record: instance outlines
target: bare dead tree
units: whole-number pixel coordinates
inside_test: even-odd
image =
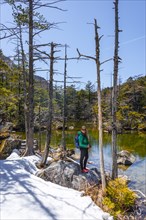
[[[112,100],[112,179],[115,179],[118,175],[117,157],[117,127],[116,122],[117,102],[117,89],[118,71],[118,66],[121,59],[120,59],[118,54],[119,50],[119,32],[121,32],[121,30],[119,30],[119,20],[118,9],[118,5],[119,1],[117,0],[115,0],[114,4],[115,14],[115,38],[114,55],[114,68],[113,83]]]
[[[33,54],[33,32],[34,26],[33,13],[33,0],[30,0],[29,3],[29,39],[29,80],[28,95],[29,93],[28,100],[28,116],[27,118],[28,132],[27,134],[28,136],[26,140],[26,150],[24,155],[31,155],[34,153],[33,150],[34,132],[34,71]]]
[[[53,78],[54,72],[53,67],[55,59],[54,55],[55,51],[56,43],[55,45],[52,41],[51,45],[50,60],[50,71],[49,88],[49,92],[48,109],[48,113],[49,117],[47,123],[46,139],[46,143],[44,153],[42,159],[42,164],[45,165],[47,160],[48,155],[50,147],[51,138],[52,130],[52,126],[53,110]]]
[[[96,52],[96,60],[97,76],[97,81],[98,87],[97,91],[98,101],[98,120],[99,136],[99,146],[100,162],[100,166],[102,182],[102,189],[104,190],[106,186],[106,183],[104,169],[104,164],[103,147],[103,128],[102,117],[102,113],[101,96],[101,87],[100,72],[101,74],[100,65],[100,43],[101,37],[99,37],[98,32],[98,28],[96,18],[95,21],[95,36]]]
[[[41,152],[42,136],[41,138],[41,108],[40,99],[39,101],[39,152]]]
[[[99,27],[98,27],[96,19],[94,19],[95,37],[95,47],[96,57],[94,57],[86,55],[81,54],[77,48],[77,51],[80,57],[82,56],[88,59],[90,59],[94,60],[96,64],[97,78],[97,83],[98,87],[97,91],[98,105],[98,120],[99,138],[99,145],[100,163],[100,168],[102,183],[102,189],[104,190],[106,186],[105,173],[104,168],[104,164],[103,147],[103,131],[102,114],[101,97],[101,82],[100,78],[101,70],[101,65],[110,60],[112,59],[105,60],[104,62],[100,62],[100,41],[102,37],[103,36],[99,37],[98,31]]]
[[[63,104],[63,122],[62,137],[62,143],[64,152],[65,154],[66,148],[66,144],[65,135],[66,121],[67,117],[66,112],[67,108],[66,101],[66,85],[67,69],[67,45],[65,45],[65,55],[64,70],[64,89]]]

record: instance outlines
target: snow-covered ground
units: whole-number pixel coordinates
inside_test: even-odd
[[[19,220],[23,219],[26,220],[66,220],[104,220],[111,220],[113,219],[109,214],[104,212],[97,206],[93,203],[90,197],[86,196],[82,196],[82,192],[60,186],[51,182],[47,182],[40,178],[35,176],[37,169],[35,165],[36,160],[37,161],[41,159],[37,156],[21,157],[18,156],[17,152],[13,152],[6,160],[0,160],[0,220],[14,220],[12,219]]]

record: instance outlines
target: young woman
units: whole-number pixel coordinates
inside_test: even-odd
[[[87,131],[85,126],[82,126],[81,129],[82,130],[78,132],[79,137],[79,141],[80,155],[80,162],[81,172],[86,173],[90,170],[86,168],[86,166],[88,158],[88,149],[92,146],[90,146],[87,134]]]

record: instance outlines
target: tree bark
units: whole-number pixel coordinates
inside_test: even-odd
[[[45,165],[47,160],[48,155],[50,147],[51,138],[52,128],[52,120],[53,116],[52,118],[53,106],[53,72],[54,56],[54,50],[55,44],[51,43],[51,47],[50,62],[50,72],[49,89],[49,95],[48,106],[48,110],[49,116],[47,124],[46,139],[46,143],[44,153],[42,159],[42,164]]]
[[[24,49],[23,43],[22,30],[21,23],[18,24],[19,27],[20,37],[19,36],[20,44],[22,59],[22,70],[23,82],[23,86],[24,102],[24,111],[25,125],[25,129],[26,141],[28,138],[28,132],[29,134],[28,127],[28,102],[27,87],[27,83],[28,73],[27,73],[25,65],[26,61]]]
[[[28,129],[26,143],[26,150],[24,155],[30,155],[34,154],[33,146],[34,138],[34,77],[33,60],[33,0],[30,0],[29,3],[29,80],[28,97],[28,114],[27,121]]]
[[[112,179],[113,179],[117,178],[118,174],[117,157],[117,127],[116,122],[117,102],[117,87],[118,69],[119,59],[118,55],[119,41],[119,25],[118,8],[118,0],[115,0],[114,4],[115,6],[115,41],[114,58],[114,70],[113,83],[112,100],[112,161]]]
[[[66,81],[67,67],[67,45],[65,45],[65,56],[64,71],[64,90],[63,105],[63,123],[62,138],[62,143],[64,152],[65,154],[66,149],[66,145],[65,134],[66,120],[66,116],[67,118],[66,113],[66,107],[67,109],[66,100]]]
[[[42,141],[41,134],[41,102],[39,102],[39,150],[41,153],[41,145]]]
[[[97,91],[98,103],[98,121],[99,137],[99,146],[100,162],[100,168],[102,184],[102,189],[104,190],[106,186],[105,174],[104,169],[104,164],[103,147],[103,131],[102,114],[101,97],[101,87],[100,72],[100,47],[99,42],[100,40],[98,34],[98,28],[96,18],[95,21],[95,36],[96,52],[96,62],[97,78],[97,83],[98,87]]]

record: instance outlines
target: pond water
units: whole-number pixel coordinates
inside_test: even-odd
[[[118,170],[118,174],[127,175],[130,180],[129,185],[130,188],[139,190],[143,192],[146,196],[146,135],[141,133],[142,134],[134,133],[130,133],[128,134],[119,134],[117,138],[117,145],[118,151],[125,150],[127,150],[133,154],[136,158],[135,162],[130,166],[119,166]],[[103,143],[103,147],[105,166],[105,170],[109,171],[111,173],[112,162],[111,155],[112,157],[111,146],[111,135],[105,134],[104,133]],[[93,160],[97,167],[100,167],[99,162],[99,154],[98,139],[91,141],[91,142],[93,146],[90,155],[90,159]]]
[[[130,180],[129,186],[130,188],[139,190],[143,192],[146,196],[146,133],[137,133],[133,133],[119,134],[117,137],[117,145],[118,151],[125,150],[127,150],[131,152],[136,158],[136,160],[133,165],[120,167],[118,169],[118,173],[120,174],[127,175],[131,181]],[[98,135],[97,129],[90,129],[89,127],[88,132],[90,142],[92,146],[91,151],[90,149],[89,160],[87,161],[91,161],[94,163],[87,165],[90,167],[95,167],[95,166],[99,169],[100,169],[99,156]],[[104,156],[105,166],[105,170],[111,172],[112,159],[111,158],[111,135],[106,133],[104,133],[103,138],[103,146]],[[75,148],[74,145],[74,138],[77,131],[73,130],[69,130],[71,131],[66,131],[66,144],[67,148]],[[62,132],[60,131],[53,131],[51,145],[53,147],[57,147],[61,142]],[[45,144],[45,132],[42,132],[41,139],[41,145],[42,149],[44,148]],[[38,138],[38,134],[35,134],[35,138]],[[80,150],[76,150],[77,155],[79,151]]]

